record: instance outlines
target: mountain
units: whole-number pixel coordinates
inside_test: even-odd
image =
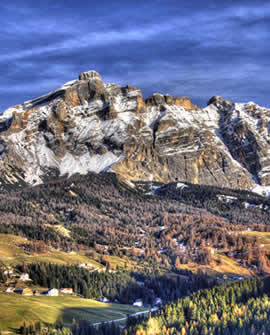
[[[233,103],[216,96],[211,98],[206,108],[202,109],[192,104],[188,97],[173,97],[156,93],[144,100],[141,92],[138,88],[131,86],[122,87],[115,84],[104,84],[98,72],[90,71],[80,74],[78,80],[74,80],[43,96],[9,108],[0,117],[0,178],[1,188],[40,183],[52,176],[70,176],[77,173],[84,174],[90,172],[113,171],[127,180],[155,181],[164,182],[179,180],[196,184],[212,185],[237,189],[253,189],[256,185],[266,186],[270,184],[270,158],[268,154],[270,150],[270,109],[263,108],[252,102],[246,103]]]

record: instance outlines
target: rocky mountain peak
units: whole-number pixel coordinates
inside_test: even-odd
[[[191,103],[191,100],[187,97],[175,97],[175,98],[167,94],[164,95],[159,93],[154,93],[153,95],[145,99],[145,102],[146,106],[151,106],[166,105],[164,104],[170,105],[174,105],[179,107],[183,107],[187,110],[199,110],[199,107]]]
[[[212,104],[218,108],[223,110],[226,111],[230,110],[232,108],[233,104],[230,100],[226,99],[224,99],[220,96],[214,96],[210,98],[207,104],[207,105],[211,105]]]
[[[86,71],[88,72],[83,72],[79,75],[78,79],[81,80],[91,80],[95,79],[96,80],[101,80],[102,82],[102,79],[99,73],[95,71]]]
[[[249,189],[255,185],[254,179],[262,185],[270,185],[270,162],[268,151],[270,152],[270,137],[269,133],[270,111],[253,103],[234,103],[217,96],[211,97],[206,108],[202,109],[192,103],[188,97],[174,97],[157,93],[143,100],[141,89],[129,85],[124,87],[114,84],[104,83],[97,71],[81,72],[78,80],[74,80],[43,96],[10,108],[0,116],[0,184],[39,183],[50,175],[71,175],[75,173],[85,174],[89,171],[113,171],[130,180],[155,180],[163,182],[178,180],[227,187]]]

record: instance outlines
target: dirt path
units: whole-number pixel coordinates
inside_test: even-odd
[[[120,319],[105,321],[92,324],[92,326],[98,326],[102,324],[107,324],[111,323],[116,322],[124,321],[128,319],[127,315],[126,317]],[[139,312],[129,315],[129,317],[135,317],[140,315],[145,314],[159,310],[157,309],[159,308],[155,307],[151,309],[146,311]]]

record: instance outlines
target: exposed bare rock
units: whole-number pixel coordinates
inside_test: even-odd
[[[95,71],[87,71],[89,72],[84,72],[80,74],[78,79],[81,80],[100,80],[102,81],[101,77],[99,73]]]
[[[0,159],[1,182],[6,184],[27,183],[32,184],[39,183],[52,174],[59,175],[85,174],[89,171],[97,172],[111,170],[130,180],[147,180],[151,179],[163,182],[173,181],[177,178],[189,182],[245,189],[253,188],[256,181],[264,185],[270,184],[270,139],[269,132],[270,111],[253,103],[234,103],[216,96],[210,99],[207,108],[201,109],[196,106],[186,97],[174,97],[157,93],[144,100],[141,92],[138,88],[131,86],[122,87],[115,84],[104,84],[98,72],[91,71],[80,74],[79,79],[67,83],[55,90],[41,97],[10,108],[0,116]]]

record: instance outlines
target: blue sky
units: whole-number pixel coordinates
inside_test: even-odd
[[[265,1],[198,0],[166,1],[153,0],[117,1],[102,0],[96,1],[45,0],[41,1],[15,0],[0,5],[1,36],[0,71],[1,75],[0,94],[0,112],[11,106],[41,95],[77,77],[81,71],[95,70],[100,73],[104,82],[113,82],[122,85],[130,84],[141,88],[145,98],[155,92],[166,93],[176,96],[189,96],[194,104],[204,107],[211,96],[218,95],[233,101],[253,101],[261,105],[270,107],[269,89],[270,85],[270,45],[269,41],[270,23],[270,4]]]

